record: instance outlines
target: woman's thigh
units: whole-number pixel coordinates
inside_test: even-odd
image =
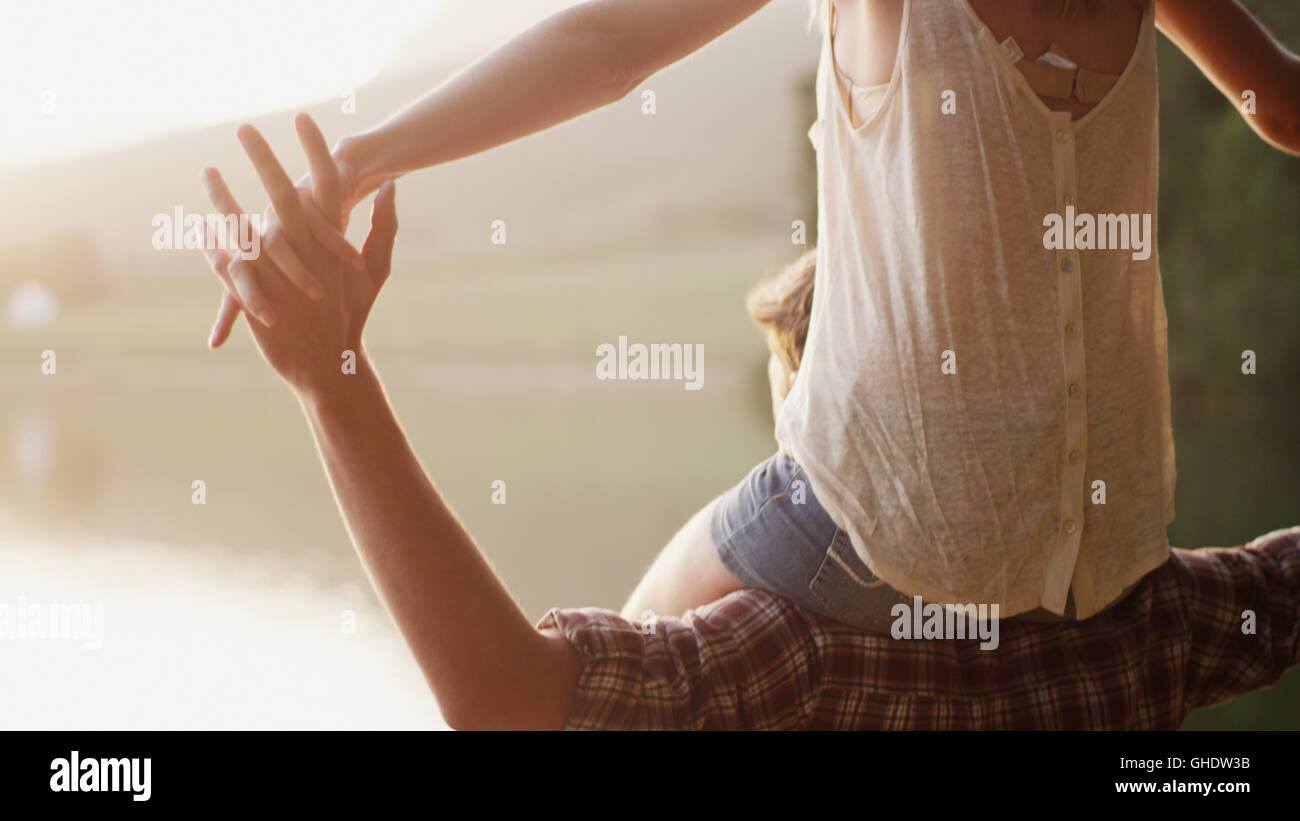
[[[889,632],[892,605],[907,599],[877,578],[856,554],[846,532],[837,527],[815,496],[805,472],[789,457],[779,452],[753,469],[744,480],[721,497],[714,508],[711,530],[719,559],[728,571],[747,586],[768,590],[822,615],[874,632]]]

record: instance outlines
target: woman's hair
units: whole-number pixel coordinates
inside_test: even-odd
[[[782,364],[786,372],[787,379],[780,392],[783,398],[790,383],[789,377],[799,369],[807,336],[812,303],[815,273],[816,253],[815,248],[807,252],[777,275],[762,281],[751,290],[747,297],[746,304],[752,318],[764,331],[769,348]]]

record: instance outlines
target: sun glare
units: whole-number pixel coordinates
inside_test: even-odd
[[[159,134],[246,117],[343,95],[375,75],[395,54],[411,31],[434,15],[444,0],[414,0],[380,4],[350,0],[287,0],[277,3],[236,0],[216,4],[189,0],[138,0],[109,4],[52,0],[33,4],[6,4],[0,35],[0,105],[6,113],[0,137],[0,164],[14,164],[119,145]]]

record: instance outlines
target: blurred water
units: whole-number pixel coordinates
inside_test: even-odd
[[[28,279],[15,287],[4,301],[3,315],[6,323],[15,328],[29,328],[43,326],[53,322],[58,312],[58,302],[53,292],[41,284]]]
[[[197,370],[161,359],[83,361],[61,353],[58,376],[42,376],[38,368],[0,368],[0,382],[15,388],[0,413],[0,728],[434,728],[444,726],[416,665],[377,600],[348,541],[296,404],[256,358],[234,354]],[[762,453],[768,433],[763,404],[737,419],[733,409],[764,393],[724,363],[712,363],[705,391],[687,392],[678,384],[607,384],[594,379],[594,362],[415,362],[389,357],[383,367],[395,405],[427,467],[533,620],[553,606],[618,605],[673,529]],[[5,624],[58,605],[102,614],[102,647],[88,647],[86,637],[20,638]],[[507,505],[491,504],[491,483],[507,482]],[[195,504],[194,481],[203,481],[203,504]],[[713,465],[698,459],[712,446]]]
[[[214,550],[188,554],[160,545],[109,542],[59,545],[6,535],[0,555],[0,729],[443,729],[434,701],[399,636],[365,591],[349,585],[325,589],[266,560],[250,563]],[[51,617],[57,608],[89,617],[78,634]]]

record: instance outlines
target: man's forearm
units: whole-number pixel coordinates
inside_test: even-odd
[[[419,464],[384,394],[381,383],[366,357],[360,356],[356,375],[338,375],[336,384],[300,397],[346,526],[375,587],[415,655],[449,723],[454,727],[550,728],[564,726],[578,673],[576,656],[562,639],[540,634],[530,624]]]

